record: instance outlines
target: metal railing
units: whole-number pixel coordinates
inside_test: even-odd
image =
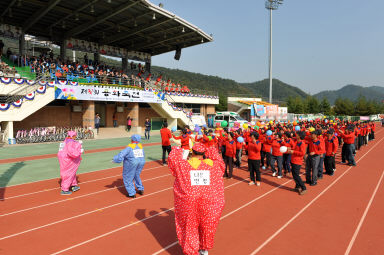
[[[47,77],[43,76],[39,79],[37,79],[35,84],[33,85],[22,86],[18,87],[7,93],[7,95],[5,95],[1,96],[0,101],[3,103],[9,104],[17,101],[27,95],[35,91],[40,87],[39,82],[40,81],[46,80],[46,78]]]

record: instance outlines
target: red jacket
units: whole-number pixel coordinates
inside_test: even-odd
[[[162,142],[162,146],[167,146],[171,145],[170,140],[171,137],[172,139],[172,135],[169,129],[167,128],[163,128],[160,130]]]
[[[331,140],[327,139],[325,141],[326,156],[334,156],[332,155],[336,154],[338,147],[338,140],[334,135]]]
[[[189,139],[190,139],[189,135],[185,134],[187,135],[182,135],[177,137],[173,135],[174,139],[179,140],[181,140],[181,148],[185,150],[189,150],[190,149],[189,146]]]
[[[282,143],[282,146],[285,146],[289,148],[294,148],[295,144],[294,140],[291,138],[287,138],[289,139],[285,139]]]
[[[321,145],[321,146],[323,149],[322,154],[325,154],[326,152],[325,144],[325,140],[323,136],[320,136],[319,138]]]
[[[303,141],[301,141],[297,143],[296,144],[293,148],[293,152],[291,158],[291,163],[297,165],[302,165],[303,163],[303,158],[306,152],[306,143]]]
[[[263,144],[263,151],[266,152],[270,153],[271,151],[272,145],[271,147],[273,140],[272,136],[266,136],[265,140]]]
[[[349,144],[354,144],[355,136],[354,132],[349,133],[351,134],[341,134],[341,135],[343,139],[344,143]]]
[[[310,143],[309,141],[309,151],[310,153],[314,152],[314,154],[320,155],[324,151],[324,147],[323,149],[322,144],[320,140],[318,139],[315,141],[312,140]]]
[[[260,141],[256,141],[255,143],[251,141],[251,142],[248,143],[248,159],[253,160],[260,160],[261,158],[260,152],[261,150],[261,145]]]
[[[282,141],[274,140],[272,144],[272,155],[275,156],[283,156],[283,153],[280,152],[280,148],[282,145]]]
[[[236,153],[236,142],[233,140],[229,141],[228,139],[224,144],[226,148],[225,152],[225,156],[232,157],[232,158],[235,157]]]
[[[243,143],[241,143],[237,142],[237,139],[236,142],[236,148],[237,150],[241,150],[243,147]]]
[[[266,138],[265,135],[266,134],[259,133],[259,141],[263,144],[264,143]]]

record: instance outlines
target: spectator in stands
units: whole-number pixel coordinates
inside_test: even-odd
[[[169,79],[165,85],[161,75],[155,80],[153,75],[147,71],[145,71],[145,65],[140,64],[140,70],[136,74],[132,70],[128,73],[123,72],[122,70],[112,66],[109,66],[101,62],[99,63],[93,62],[88,58],[87,53],[84,57],[84,64],[79,63],[79,61],[73,62],[68,59],[54,58],[54,57],[51,51],[47,56],[44,51],[39,57],[34,56],[26,57],[26,58],[15,55],[14,56],[9,48],[8,57],[11,57],[14,62],[18,62],[18,57],[24,63],[30,67],[31,72],[35,72],[37,77],[41,77],[45,75],[51,79],[60,80],[77,81],[89,83],[115,84],[137,86],[143,88],[147,88],[148,86],[169,92],[170,90],[170,81]],[[179,84],[177,86],[173,84],[172,90],[177,92],[188,93],[189,91],[187,87]],[[130,61],[131,67],[135,69],[135,63]],[[77,43],[75,39],[74,44],[74,48]],[[163,84],[160,87],[159,84]]]
[[[87,52],[84,56],[84,62],[87,66],[88,64],[88,59]]]
[[[12,30],[11,32],[11,27],[8,25],[6,25],[6,28],[4,32],[4,36],[7,37],[13,38],[14,36]]]
[[[189,93],[190,91],[187,86],[185,86],[183,87],[184,93]]]

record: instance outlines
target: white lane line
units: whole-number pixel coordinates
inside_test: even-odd
[[[13,237],[40,229],[53,225],[63,222],[80,217],[95,212],[106,209],[123,204],[129,202],[134,201],[141,198],[150,196],[154,194],[168,190],[174,188],[172,187],[168,187],[170,188],[163,189],[163,190],[148,194],[141,197],[137,198],[133,200],[124,201],[119,203],[108,206],[95,210],[71,217],[67,218],[47,224],[37,227],[20,232],[10,235],[0,238],[0,241],[6,239]],[[246,179],[244,179],[238,183],[245,181],[243,180],[248,180],[248,178]],[[233,186],[233,185],[234,184],[230,185],[227,187]]]
[[[66,199],[61,200],[49,203],[20,210],[15,211],[8,213],[0,215],[0,217],[8,216],[11,215],[27,211],[52,205],[64,202],[70,201],[81,198],[86,197],[93,195],[98,194],[109,191],[117,189],[124,187],[124,185],[120,185],[122,186],[119,186],[102,190],[95,192],[90,193],[78,196],[71,198],[69,197]],[[170,174],[166,174],[161,176],[160,176],[145,180],[142,181],[144,182],[154,180],[168,176],[172,175]]]
[[[376,194],[384,176],[384,169],[382,173],[382,174],[371,197],[369,202],[363,214],[357,227],[349,244],[345,253],[345,255],[348,255],[350,252],[356,239],[359,232],[363,223],[370,208]]]
[[[171,189],[174,187],[169,187],[149,194],[147,195],[141,196],[137,198],[124,201],[107,206],[90,211],[77,215],[67,218],[60,220],[47,224],[37,227],[20,232],[0,238],[0,241],[6,239],[24,234],[30,232],[50,226],[54,225],[74,219],[87,215],[107,209],[124,204],[131,202],[157,194]]]
[[[132,226],[141,222],[143,222],[156,216],[166,213],[166,212],[174,210],[174,207],[173,207],[166,210],[137,221],[121,227],[113,230],[111,231],[95,237],[93,238],[77,244],[67,248],[51,254],[52,255],[54,255],[62,253],[75,248],[91,242],[96,240],[114,233]],[[248,180],[248,177],[247,179],[243,179],[230,185],[229,185],[223,189],[225,189],[234,186],[245,181],[246,180]]]
[[[260,199],[266,196],[271,193],[280,188],[286,184],[293,181],[294,180],[289,180],[280,185],[259,196],[247,203],[228,213],[220,218],[220,220],[222,220],[226,218],[240,210],[250,205]],[[161,253],[178,244],[178,241],[175,242],[154,253],[151,255],[157,255]]]
[[[316,201],[327,191],[334,185],[346,174],[352,169],[352,165],[336,179],[320,193],[295,215],[289,220],[279,229],[273,234],[264,242],[256,249],[250,254],[252,255],[256,254],[271,241],[282,231],[308,208]],[[366,155],[380,143],[384,138],[383,138],[378,142],[371,148],[360,158],[356,161],[358,162],[363,159]]]
[[[26,196],[40,193],[55,190],[60,189],[60,187],[58,187],[54,188],[46,189],[34,192],[28,193],[23,194],[14,196],[8,197],[1,199],[0,200],[0,201],[4,201],[15,198],[22,197]],[[115,175],[106,177],[93,180],[83,182],[79,182],[79,185],[86,184],[84,183],[89,183],[97,181],[106,179],[115,177],[122,176],[122,174],[118,174],[120,175]],[[165,166],[157,166],[159,167],[156,167],[145,169],[141,172],[149,171],[150,170],[160,168]],[[114,168],[108,168],[112,170],[113,169],[114,171]],[[54,179],[59,179],[60,177],[56,178]],[[107,170],[106,168],[105,170]],[[100,171],[102,171],[101,169]]]

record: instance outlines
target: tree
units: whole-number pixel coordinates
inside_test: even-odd
[[[304,103],[301,97],[296,97],[295,101],[296,111],[295,113],[300,114],[306,113],[305,112],[305,108]]]
[[[374,110],[371,105],[370,110],[368,107],[368,103],[365,97],[361,95],[360,95],[356,101],[354,111],[355,109],[354,115],[361,116],[365,116],[370,115],[371,110],[373,112]]]
[[[320,112],[326,115],[330,115],[331,109],[331,108],[330,104],[327,98],[323,98],[320,104]]]
[[[335,102],[334,111],[336,115],[353,115],[354,113],[354,106],[352,101],[348,99],[337,98]]]
[[[219,104],[215,106],[216,111],[226,111],[227,109],[227,95],[225,94],[219,94]]]
[[[320,105],[318,101],[315,97],[309,96],[308,96],[305,101],[305,103],[306,113],[313,114],[319,113],[320,111]]]
[[[291,97],[289,97],[287,101],[288,111],[290,113],[296,113],[296,108],[295,99],[294,99]]]

